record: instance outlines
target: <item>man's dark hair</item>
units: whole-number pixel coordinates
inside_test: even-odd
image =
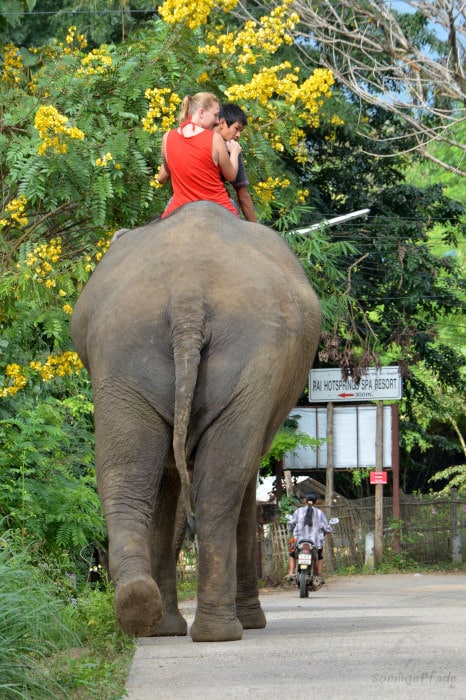
[[[224,119],[229,127],[235,122],[239,122],[244,128],[247,124],[247,118],[245,112],[237,105],[233,103],[227,103],[221,106],[219,114],[219,119]]]

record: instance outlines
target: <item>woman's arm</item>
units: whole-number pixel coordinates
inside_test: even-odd
[[[157,177],[159,183],[163,184],[168,181],[171,177],[166,154],[166,143],[168,135],[167,131],[162,138],[161,152],[162,158],[162,164],[160,167]]]
[[[333,530],[324,512],[319,509],[320,527],[321,530],[325,533],[333,533]]]
[[[157,181],[161,184],[165,184],[170,178],[171,177],[164,164],[162,162],[162,164],[159,169],[158,173],[156,177]]]
[[[214,131],[212,147],[212,158],[215,164],[219,166],[222,174],[225,179],[230,181],[236,178],[238,170],[238,159],[241,152],[241,147],[238,142],[232,141],[230,145],[230,152],[228,152],[224,139],[216,132]]]

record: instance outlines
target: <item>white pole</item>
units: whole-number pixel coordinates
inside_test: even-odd
[[[369,213],[370,209],[366,207],[366,209],[359,210],[354,212],[336,217],[313,225],[307,228],[299,229],[295,230],[295,233],[301,234],[305,234],[317,229],[321,227],[331,226],[336,225],[345,221],[363,216]]]

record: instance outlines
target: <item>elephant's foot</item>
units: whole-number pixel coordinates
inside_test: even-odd
[[[158,587],[152,578],[142,578],[119,582],[116,588],[114,605],[117,619],[123,631],[128,634],[143,637],[153,636],[162,616],[162,602]]]
[[[179,612],[171,613],[164,612],[162,620],[155,626],[155,630],[150,636],[187,636],[187,622]]]
[[[250,605],[237,603],[236,612],[238,618],[242,625],[243,629],[263,629],[266,625],[266,617],[258,601]]]
[[[194,642],[209,642],[236,641],[241,639],[243,629],[239,620],[235,616],[230,620],[220,619],[210,614],[204,614],[197,611],[194,621],[190,629],[190,634]]]

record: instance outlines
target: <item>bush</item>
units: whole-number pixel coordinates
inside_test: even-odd
[[[49,663],[50,657],[61,649],[75,645],[78,641],[76,635],[64,624],[62,615],[65,604],[56,597],[51,583],[45,583],[36,579],[32,568],[27,566],[22,557],[11,555],[5,540],[1,539],[0,545],[0,695],[5,700],[12,698],[57,698],[62,697],[59,686],[50,674]]]
[[[104,579],[101,588],[93,588],[87,583],[79,590],[74,589],[66,570],[70,562],[64,554],[60,562],[52,558],[37,564],[37,551],[32,547],[20,550],[17,536],[9,532],[0,539],[0,697],[4,700],[23,698],[29,700],[84,698],[113,699],[122,696],[134,648],[133,639],[122,633],[117,624],[113,608],[113,587]]]
[[[117,623],[113,607],[114,591],[111,583],[103,579],[102,588],[92,588],[88,584],[78,596],[74,606],[68,608],[67,613],[69,624],[79,637],[80,647],[67,652],[56,659],[54,666],[56,679],[62,688],[65,697],[83,697],[83,691],[86,698],[95,698],[99,700],[121,697],[134,651],[134,640],[122,632]]]

